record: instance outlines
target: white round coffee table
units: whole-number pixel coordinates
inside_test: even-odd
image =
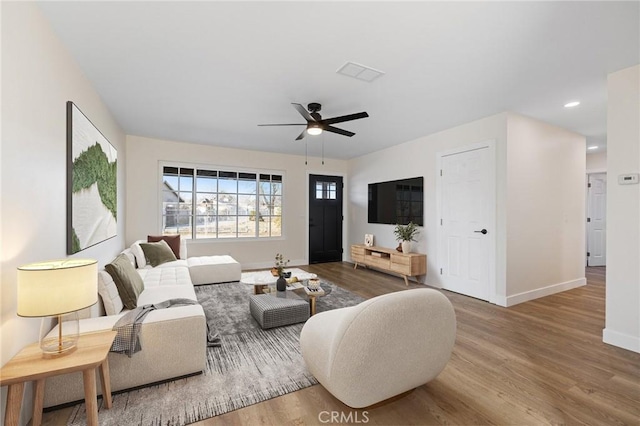
[[[266,284],[275,284],[278,278],[278,277],[272,275],[270,270],[261,271],[243,272],[241,275],[240,283],[249,285]],[[291,277],[296,277],[300,281],[307,280],[313,278],[317,278],[317,275],[297,268],[287,268],[284,272],[291,272]]]

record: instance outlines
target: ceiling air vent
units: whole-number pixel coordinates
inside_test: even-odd
[[[343,75],[367,82],[371,82],[384,74],[384,72],[375,69],[370,67],[352,62],[347,62],[336,71],[336,72]]]

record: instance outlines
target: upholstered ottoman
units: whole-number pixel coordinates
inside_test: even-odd
[[[186,260],[192,282],[195,285],[239,281],[241,277],[241,266],[233,257],[226,255],[220,255],[218,256],[205,256],[191,257]]]
[[[309,303],[302,299],[281,297],[267,294],[250,295],[250,310],[251,314],[260,325],[262,329],[266,329],[298,323],[308,321],[310,314]]]

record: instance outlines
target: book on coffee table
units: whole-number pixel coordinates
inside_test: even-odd
[[[299,289],[304,287],[301,282],[297,281],[298,282],[287,283],[287,285],[286,289],[289,290],[294,290]]]
[[[321,287],[316,290],[312,289],[308,287],[304,287],[305,291],[308,295],[323,296],[325,293],[324,289],[321,288]]]

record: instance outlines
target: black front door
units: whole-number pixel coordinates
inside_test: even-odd
[[[343,220],[342,205],[343,181],[341,176],[310,175],[309,182],[309,263],[316,263],[342,261],[342,224]]]

